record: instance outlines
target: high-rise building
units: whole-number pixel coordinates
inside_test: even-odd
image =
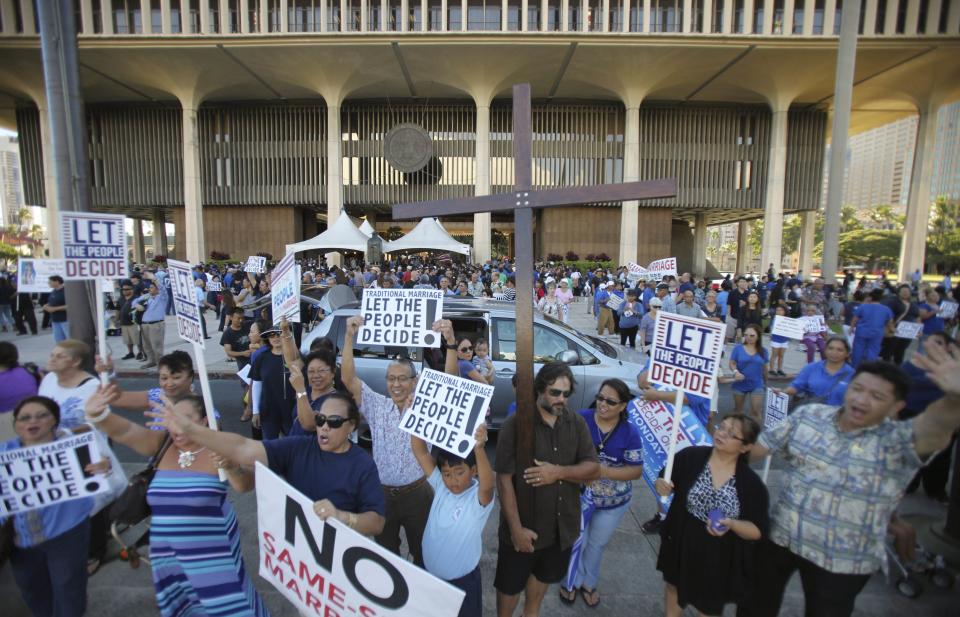
[[[4,226],[18,223],[17,217],[20,210],[24,205],[23,194],[21,183],[20,159],[17,136],[0,136],[0,226]]]
[[[938,115],[937,140],[934,156],[931,185],[931,194],[934,198],[943,196],[952,201],[960,201],[960,102],[943,107]]]

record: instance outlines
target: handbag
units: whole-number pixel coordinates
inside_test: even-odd
[[[151,460],[147,468],[131,476],[125,489],[110,507],[108,515],[111,522],[133,526],[151,515],[151,510],[146,498],[149,486],[156,472],[157,466],[172,442],[171,437],[167,434],[159,450]]]

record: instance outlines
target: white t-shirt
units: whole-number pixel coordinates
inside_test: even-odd
[[[85,422],[84,404],[96,392],[99,382],[97,378],[92,376],[78,386],[71,388],[66,388],[59,385],[57,377],[54,373],[49,373],[42,379],[39,389],[38,394],[52,399],[59,404],[61,417],[59,427],[65,429],[71,429]]]

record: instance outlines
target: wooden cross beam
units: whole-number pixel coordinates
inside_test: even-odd
[[[529,83],[513,86],[513,144],[515,185],[512,192],[493,195],[447,200],[399,204],[392,206],[395,220],[474,213],[514,210],[516,245],[514,265],[516,288],[516,341],[518,470],[532,465],[533,424],[536,411],[533,380],[533,273],[534,269],[532,213],[535,208],[581,205],[593,203],[639,200],[672,197],[676,196],[676,179],[671,179],[580,187],[536,190],[532,189],[532,149],[531,99]],[[522,481],[518,487],[518,500],[522,517],[527,518],[532,509],[533,493]]]

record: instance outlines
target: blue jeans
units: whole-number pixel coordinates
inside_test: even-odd
[[[63,322],[51,322],[54,340],[57,343],[70,338],[69,328],[69,324],[68,320]]]
[[[12,312],[12,305],[8,304],[0,305],[0,324],[5,328],[9,327],[11,331],[15,328],[15,323]]]
[[[855,368],[862,362],[875,360],[879,357],[883,338],[882,334],[878,336],[870,336],[857,333],[854,337],[852,352],[850,362]]]
[[[585,537],[576,576],[574,580],[574,588],[585,587],[590,590],[595,589],[598,581],[601,562],[605,547],[618,527],[629,507],[629,502],[620,506],[609,509],[596,509],[584,533]]]
[[[12,572],[24,600],[34,617],[73,617],[85,614],[87,599],[87,573],[86,568],[90,531],[89,519],[85,519],[82,523],[61,535],[29,548],[15,548],[11,557]]]

